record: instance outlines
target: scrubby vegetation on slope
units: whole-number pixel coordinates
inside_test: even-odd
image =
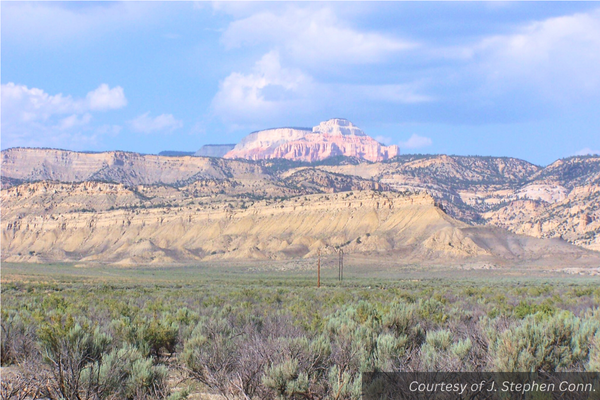
[[[352,279],[342,285],[329,285],[317,290],[307,278],[204,278],[197,276],[194,283],[97,283],[87,280],[27,283],[10,281],[2,285],[2,352],[3,396],[11,389],[56,399],[124,399],[183,398],[189,393],[218,393],[228,398],[355,399],[360,397],[361,372],[370,371],[600,371],[600,289],[596,282],[572,284],[528,281],[396,281],[370,280],[362,283]]]

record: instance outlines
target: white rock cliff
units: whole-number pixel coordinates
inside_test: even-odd
[[[355,157],[374,162],[386,160],[399,154],[399,146],[385,146],[368,136],[360,129],[347,120],[343,119],[332,119],[321,123],[311,130],[304,128],[285,128],[271,129],[252,133],[244,138],[234,149],[225,154],[224,158],[241,158],[255,160],[259,159],[282,158],[293,160],[310,162],[322,160],[334,156],[344,156]]]

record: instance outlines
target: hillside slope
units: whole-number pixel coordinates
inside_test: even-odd
[[[513,158],[448,156],[444,155],[405,155],[383,162],[373,163],[355,158],[335,157],[313,163],[276,159],[252,161],[197,157],[165,157],[122,152],[80,153],[62,150],[17,148],[2,151],[2,185],[4,190],[19,188],[29,182],[108,182],[137,188],[139,196],[152,196],[154,206],[174,203],[174,198],[190,198],[210,194],[250,201],[287,198],[295,196],[365,190],[421,194],[428,193],[449,216],[472,225],[502,227],[516,233],[542,238],[558,238],[588,249],[600,250],[600,156],[574,157],[558,161],[544,168]],[[168,194],[149,194],[157,184]]]
[[[511,234],[504,230],[469,226],[448,216],[436,206],[431,196],[370,191],[356,191],[344,193],[304,195],[281,200],[261,200],[253,201],[222,197],[218,195],[190,196],[188,192],[166,187],[136,188],[104,183],[54,184],[45,182],[22,185],[2,192],[2,256],[4,261],[88,261],[126,264],[188,262],[196,260],[235,259],[289,259],[314,257],[319,248],[327,255],[341,248],[347,254],[363,254],[390,258],[400,263],[419,262],[447,262],[451,260],[479,259],[495,263],[541,260],[554,265],[558,261],[581,259],[598,263],[597,256],[561,241],[547,241]],[[172,199],[169,204],[157,203],[157,199]]]

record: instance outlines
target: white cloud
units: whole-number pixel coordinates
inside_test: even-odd
[[[545,96],[557,101],[564,101],[570,98],[592,95],[596,95],[600,85],[600,9],[587,13],[581,13],[538,21],[528,24],[512,34],[488,37],[470,49],[464,50],[479,66],[491,85],[487,89],[502,91],[515,88],[534,87]]]
[[[252,72],[248,74],[233,72],[220,83],[218,92],[212,102],[212,107],[215,113],[226,121],[238,124],[252,123],[262,120],[267,114],[280,113],[296,106],[299,112],[306,112],[309,105],[306,101],[309,95],[314,93],[314,85],[311,77],[304,74],[299,70],[284,68],[280,64],[279,55],[275,50],[264,55],[255,65]]]
[[[60,93],[53,96],[38,88],[30,88],[10,82],[1,86],[2,96],[2,105],[3,117],[23,122],[34,121],[44,121],[56,115],[67,114],[81,114],[91,111],[97,111],[120,108],[124,107],[127,103],[123,90],[119,85],[111,90],[107,84],[102,84],[96,89],[88,93],[85,99],[73,99],[71,95],[66,96]]]
[[[2,147],[30,146],[68,147],[90,145],[95,143],[102,134],[89,124],[93,120],[92,112],[124,107],[127,102],[122,88],[118,86],[112,89],[105,84],[100,85],[97,89],[89,92],[85,98],[74,98],[69,95],[57,94],[51,95],[38,88],[31,88],[11,82],[1,85],[2,115]]]
[[[407,141],[398,143],[400,148],[409,149],[414,149],[426,147],[432,145],[433,142],[430,138],[417,135],[418,134],[413,134]]]
[[[92,117],[90,113],[87,113],[80,117],[76,113],[68,117],[61,119],[57,127],[61,130],[67,130],[75,127],[87,125],[91,121]]]
[[[101,110],[118,109],[127,105],[127,101],[122,87],[118,86],[112,89],[111,90],[107,84],[103,84],[95,90],[87,94],[86,99],[90,110]]]
[[[234,71],[220,82],[219,90],[212,102],[212,111],[232,128],[239,129],[280,123],[291,124],[291,119],[304,121],[315,112],[347,113],[358,108],[379,107],[384,103],[393,104],[412,104],[433,101],[433,97],[421,93],[422,84],[404,83],[396,80],[379,84],[360,84],[349,82],[341,75],[333,81],[317,80],[314,76],[321,76],[323,71],[335,71],[336,77],[344,65],[371,64],[381,63],[400,53],[420,46],[416,43],[385,33],[357,28],[344,20],[332,5],[324,7],[319,4],[292,5],[281,3],[268,7],[255,3],[217,3],[213,8],[231,14],[235,20],[229,24],[220,40],[229,49],[253,45],[266,45],[270,49],[254,66],[250,71]]]
[[[586,147],[575,153],[574,155],[600,155],[600,150],[593,150],[590,148]]]
[[[271,11],[263,11],[231,23],[223,35],[222,40],[226,47],[233,48],[251,44],[267,43],[288,54],[299,64],[316,64],[327,65],[323,63],[360,64],[377,63],[389,55],[404,50],[416,47],[414,43],[391,36],[375,32],[365,32],[354,29],[338,19],[334,12],[328,8],[315,9],[311,8],[288,7],[285,11],[276,14]]]
[[[150,117],[149,112],[147,112],[139,116],[129,122],[132,130],[137,132],[146,133],[150,133],[162,131],[172,132],[174,130],[182,127],[184,123],[180,120],[176,120],[172,114],[162,114],[156,117]]]
[[[290,119],[304,120],[315,111],[347,112],[364,106],[377,107],[383,103],[396,104],[412,104],[433,101],[433,98],[419,93],[420,84],[392,84],[370,85],[318,82],[310,75],[296,68],[288,68],[281,65],[279,52],[272,50],[256,62],[250,73],[233,72],[220,83],[218,92],[212,100],[212,112],[234,129],[262,128],[266,124],[291,124]]]
[[[57,114],[65,114],[75,112],[80,112],[82,109],[82,104],[73,100],[71,96],[64,96],[60,93],[56,95],[49,95],[41,89],[35,88],[30,89],[23,85],[17,85],[11,82],[1,86],[3,118],[16,119],[24,122],[36,120],[46,120],[51,116]]]

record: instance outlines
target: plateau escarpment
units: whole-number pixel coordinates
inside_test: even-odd
[[[311,130],[304,128],[279,128],[255,132],[249,135],[223,157],[228,158],[241,158],[255,160],[277,158],[311,162],[322,160],[336,156],[354,157],[374,162],[390,159],[400,153],[397,146],[385,146],[368,136],[361,130],[345,119],[333,119],[322,123]]]
[[[510,234],[500,229],[471,227],[446,215],[429,195],[371,191],[305,195],[281,199],[251,200],[247,198],[228,198],[208,191],[201,195],[165,187],[126,187],[122,185],[86,182],[77,184],[37,183],[23,185],[3,191],[2,252],[4,261],[85,261],[127,264],[187,262],[197,260],[232,259],[288,259],[314,257],[320,248],[324,254],[333,254],[340,249],[349,254],[361,254],[394,259],[398,262],[417,262],[459,260],[476,257],[495,263],[509,261],[558,258],[565,257],[577,258],[594,256],[564,242],[552,242]]]
[[[311,163],[284,159],[249,160],[196,157],[164,157],[123,152],[85,153],[48,149],[17,149],[2,151],[3,259],[33,259],[47,256],[51,245],[67,258],[130,259],[142,260],[148,258],[131,258],[126,245],[119,251],[103,242],[95,252],[91,247],[77,257],[74,248],[57,246],[63,241],[83,244],[74,239],[82,230],[67,230],[71,222],[81,219],[91,224],[107,218],[115,226],[138,226],[137,217],[149,213],[158,221],[195,220],[194,212],[214,214],[220,206],[231,215],[254,211],[260,214],[262,207],[280,202],[285,210],[305,196],[313,202],[315,196],[342,193],[358,196],[362,193],[417,198],[425,197],[450,226],[439,225],[427,235],[416,235],[405,254],[409,257],[431,259],[455,252],[457,248],[478,249],[460,257],[495,257],[511,259],[514,253],[497,250],[506,244],[507,248],[523,248],[522,257],[535,258],[536,251],[525,250],[537,243],[554,243],[549,247],[564,248],[564,241],[592,250],[600,250],[600,157],[576,157],[558,161],[544,168],[513,158],[402,155],[384,162],[372,163],[357,158],[339,157]],[[252,247],[201,247],[183,244],[179,247],[163,246],[159,238],[148,234],[147,239],[165,255],[155,259],[204,259],[208,257],[240,257]],[[344,238],[351,243],[360,237],[361,243],[350,251],[369,252],[364,240],[368,232],[353,231]],[[391,248],[378,241],[380,248],[396,253],[406,242],[394,239]],[[117,242],[119,237],[131,234],[115,230],[100,233]],[[270,248],[257,254],[269,258],[282,256]],[[353,215],[343,214],[348,220],[369,218],[357,210]],[[415,214],[413,224],[429,224],[428,219]],[[532,237],[554,239],[552,242],[529,242]],[[66,231],[54,230],[56,221],[63,221]],[[306,253],[289,251],[281,254],[312,254],[308,244]],[[90,243],[96,243],[96,233],[88,233]],[[436,248],[437,253],[427,253],[426,249]],[[43,237],[57,239],[38,242]],[[133,213],[131,218],[124,218],[126,212]],[[229,223],[225,217],[218,226]],[[476,247],[466,246],[471,239]],[[321,240],[317,234],[310,242]],[[169,232],[153,226],[165,235]],[[519,234],[512,236],[503,229]],[[498,242],[496,235],[506,238]]]

